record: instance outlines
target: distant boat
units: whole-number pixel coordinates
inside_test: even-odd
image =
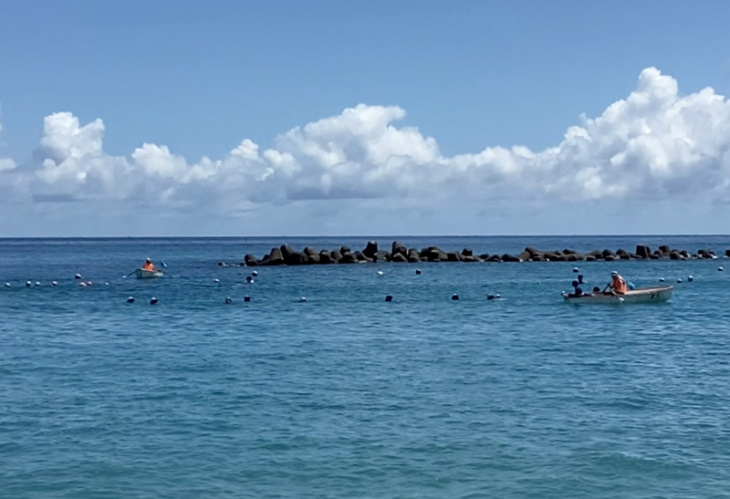
[[[660,286],[656,287],[641,288],[627,291],[624,295],[616,295],[609,293],[592,293],[576,296],[564,292],[563,297],[566,302],[575,303],[600,304],[641,303],[653,303],[666,302],[671,298],[673,290],[673,286]]]
[[[157,278],[161,277],[165,274],[158,270],[151,270],[140,268],[135,271],[136,278],[140,279],[144,279]]]

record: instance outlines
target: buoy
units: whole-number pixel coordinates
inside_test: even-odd
[[[454,294],[450,297],[452,298],[450,299],[455,301],[460,299],[460,298],[458,294]]]
[[[77,274],[79,273],[75,274],[74,278],[76,279],[80,279],[82,278],[81,274]]]
[[[718,271],[724,271],[724,269],[721,265],[719,268],[718,266]]]
[[[574,273],[578,273],[579,271],[578,267],[574,267],[573,270]]]
[[[5,285],[5,287],[11,287],[11,284],[8,282],[6,282]]]
[[[416,269],[415,273],[417,274],[415,275],[420,275],[422,273],[421,269]]]
[[[492,300],[496,297],[494,295],[490,294],[487,296],[487,300]]]
[[[51,284],[52,287],[56,287],[57,286],[57,282],[56,281],[52,281]]]
[[[665,280],[662,276],[660,279],[659,277],[659,282],[665,282]]]
[[[109,282],[105,282],[105,286],[109,286],[111,284]]]
[[[135,299],[135,298],[131,296],[127,298],[126,302],[129,303],[134,303]]]
[[[214,284],[215,283],[219,283],[220,282],[218,278],[217,278],[213,279]]]
[[[247,295],[245,296],[244,297],[244,302],[249,302],[251,301],[251,297]]]
[[[79,283],[79,286],[82,287],[86,287],[87,285],[87,283],[82,281],[82,282]]]
[[[35,284],[35,286],[39,286],[42,284],[38,281],[36,281]]]
[[[689,276],[688,276],[687,280],[690,282],[694,281],[693,280],[693,276],[691,275]]]
[[[226,297],[225,300],[225,304],[230,304],[232,303],[232,299],[230,297]]]
[[[386,295],[385,300],[387,302],[392,302],[393,299],[392,295]]]
[[[152,297],[149,304],[154,305],[158,303],[158,299],[156,297]]]
[[[381,276],[384,275],[383,271],[379,271],[381,270],[377,271],[377,275]]]
[[[254,281],[252,277],[251,276],[247,276],[246,278],[246,282],[249,283],[253,283]]]
[[[250,274],[255,277],[256,276],[258,276],[258,272],[256,271],[254,271]]]
[[[25,287],[31,287],[32,284],[31,281],[26,281],[25,285],[27,286]]]
[[[501,299],[501,296],[498,292],[496,295],[495,293],[495,298],[497,299]]]
[[[678,280],[677,278],[677,283],[682,283],[683,281],[680,277]]]
[[[301,297],[299,301],[299,302],[303,302],[302,303],[307,301],[306,297]]]

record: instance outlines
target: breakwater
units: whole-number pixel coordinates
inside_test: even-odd
[[[614,250],[608,249],[579,252],[571,249],[553,250],[542,250],[531,247],[527,247],[519,253],[505,253],[495,254],[476,252],[469,248],[458,250],[444,250],[435,245],[421,248],[409,248],[399,241],[393,241],[389,250],[381,249],[376,241],[370,240],[362,250],[353,250],[348,246],[341,246],[334,250],[320,249],[308,246],[299,251],[287,243],[274,247],[260,258],[250,253],[245,255],[243,264],[250,267],[261,266],[330,264],[349,264],[382,262],[405,263],[432,262],[546,262],[610,261],[640,259],[648,260],[667,259],[675,260],[712,259],[719,257],[713,249],[701,248],[695,251],[673,248],[664,244],[653,250],[648,245],[638,244],[633,252],[621,248]],[[730,257],[730,248],[724,251],[724,257]],[[226,264],[219,261],[220,266]]]

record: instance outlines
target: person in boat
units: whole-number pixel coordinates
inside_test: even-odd
[[[628,291],[628,287],[626,282],[624,278],[619,275],[617,271],[611,271],[611,282],[607,286],[608,292],[615,295],[624,295]]]
[[[150,258],[146,258],[145,262],[142,267],[142,269],[150,271],[155,271],[157,270],[155,266],[152,262]]]

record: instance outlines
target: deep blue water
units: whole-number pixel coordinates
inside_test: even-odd
[[[323,497],[426,498],[730,497],[730,262],[726,260],[597,262],[577,264],[591,285],[605,285],[613,268],[639,286],[657,284],[660,276],[677,287],[669,304],[589,306],[563,304],[560,294],[575,276],[572,263],[444,263],[261,267],[253,284],[244,283],[251,268],[219,267],[217,261],[241,261],[249,251],[259,256],[283,242],[333,249],[344,243],[362,250],[368,238],[0,240],[0,287],[0,336],[0,498],[76,498]],[[712,248],[721,255],[730,245],[730,236],[654,237],[600,237],[402,238],[408,248],[436,244],[445,249],[519,253],[527,244],[542,249],[634,249],[636,243],[669,244],[680,249]],[[148,257],[167,263],[165,278],[148,281],[122,278]],[[94,284],[80,288],[77,272]],[[381,247],[389,247],[393,238],[380,238]],[[500,293],[501,300],[486,301],[489,294]],[[26,289],[25,280],[41,283]]]

